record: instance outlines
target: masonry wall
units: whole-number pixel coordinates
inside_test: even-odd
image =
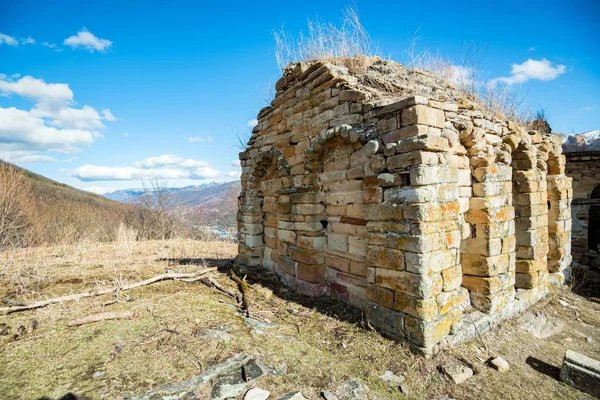
[[[597,238],[600,234],[600,219],[596,221],[593,214],[600,212],[600,151],[578,152],[566,153],[567,160],[566,169],[566,174],[573,179],[573,193],[572,216],[573,222],[572,235],[573,257],[575,261],[580,261],[582,257],[590,248],[590,242],[595,243],[600,242],[600,240],[590,240],[590,236]]]
[[[563,284],[570,264],[570,218],[571,180],[564,173],[565,160],[558,139],[528,131],[499,117],[487,114],[457,90],[425,74],[405,78],[402,94],[420,93],[401,99],[361,84],[366,79],[352,75],[344,68],[317,63],[292,65],[277,84],[277,94],[270,107],[261,110],[247,150],[240,154],[243,188],[239,201],[239,260],[249,266],[262,266],[277,273],[285,284],[309,295],[328,295],[366,310],[373,326],[392,338],[405,339],[428,355],[442,342],[470,336],[463,316],[465,312],[490,323],[529,306],[546,294],[552,284]]]

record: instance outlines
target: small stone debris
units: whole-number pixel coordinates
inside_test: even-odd
[[[357,379],[353,378],[345,382],[341,385],[337,387],[336,392],[339,396],[345,399],[360,400],[367,400],[368,398],[367,393],[369,390],[367,386],[366,386]],[[334,398],[334,400],[338,398]]]
[[[510,369],[510,365],[507,361],[500,357],[496,357],[490,361],[491,365],[496,369],[501,372],[505,372],[509,370]]]
[[[105,375],[105,371],[99,370],[100,371],[95,371],[92,375],[92,379],[96,380],[100,379]]]
[[[402,394],[409,395],[410,393],[408,387],[406,384],[401,384],[400,383],[399,388]]]
[[[593,342],[593,338],[591,337],[586,337],[586,341],[589,343],[592,343]]]
[[[384,374],[379,377],[381,379],[387,383],[392,385],[396,385],[396,386],[400,385],[404,382],[406,378],[403,376],[399,376],[395,374],[391,371],[390,370],[386,370]]]
[[[256,387],[247,391],[245,395],[244,396],[244,400],[266,400],[270,397],[270,392]]]
[[[466,366],[457,362],[447,364],[442,367],[443,371],[457,384],[461,384],[473,376],[473,370]]]
[[[278,400],[307,400],[301,392],[289,392],[291,393],[287,393],[280,397]]]
[[[321,393],[321,397],[326,400],[339,400],[337,396],[336,396],[332,393],[328,391],[322,391]]]

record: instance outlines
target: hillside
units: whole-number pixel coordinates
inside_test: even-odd
[[[37,244],[53,244],[64,243],[69,244],[84,239],[99,241],[107,241],[112,240],[116,237],[117,229],[122,222],[134,221],[134,209],[130,206],[60,183],[38,174],[3,161],[3,165],[21,172],[24,178],[22,191],[29,191],[33,201],[31,228],[31,242]]]

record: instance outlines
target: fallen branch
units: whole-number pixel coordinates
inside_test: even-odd
[[[113,293],[117,290],[124,291],[134,289],[161,281],[168,280],[181,280],[185,279],[188,282],[193,282],[201,279],[201,275],[217,270],[217,267],[211,267],[195,273],[169,273],[161,274],[146,280],[123,286],[116,288],[104,288],[91,291],[44,300],[21,306],[0,307],[0,313],[9,314],[15,312],[44,307],[51,304],[60,303],[77,300],[83,298],[91,297]]]
[[[201,282],[207,286],[216,288],[218,290],[224,293],[230,297],[234,298],[238,297],[234,293],[221,285],[216,281],[210,277],[205,277],[201,279]]]
[[[240,291],[242,295],[242,307],[246,313],[246,317],[250,317],[250,300],[248,294],[249,290],[246,282],[238,277],[235,272],[231,271],[231,276],[233,280],[237,283]]]
[[[71,327],[78,326],[100,321],[118,319],[133,319],[137,318],[137,314],[133,312],[129,311],[123,312],[109,312],[94,314],[75,320],[69,321],[67,325]]]

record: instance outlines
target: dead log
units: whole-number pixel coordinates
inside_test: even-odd
[[[7,314],[20,311],[44,307],[51,304],[61,303],[80,299],[90,297],[113,293],[117,290],[122,291],[130,290],[165,280],[185,280],[189,282],[200,280],[202,275],[217,270],[216,266],[193,273],[166,273],[155,276],[146,280],[127,285],[124,285],[118,288],[103,288],[91,291],[44,300],[21,306],[0,307],[0,313]]]
[[[137,318],[137,314],[133,312],[129,311],[123,312],[108,312],[89,315],[82,318],[69,321],[67,325],[71,327],[78,326],[100,321],[116,319],[133,319]]]
[[[237,283],[240,291],[242,295],[242,307],[246,314],[246,317],[250,317],[250,308],[249,289],[245,280],[241,279],[236,275],[234,271],[231,271],[231,276],[233,280]]]
[[[237,296],[231,291],[221,285],[216,281],[210,277],[205,277],[201,279],[201,282],[207,286],[216,288],[218,290],[235,299]]]

